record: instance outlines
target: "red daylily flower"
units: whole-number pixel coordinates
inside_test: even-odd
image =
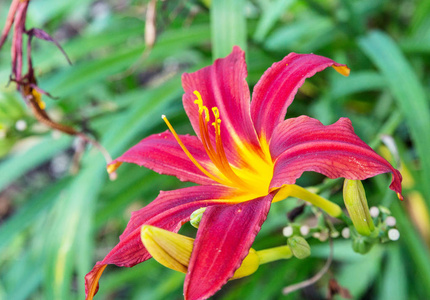
[[[124,162],[134,163],[151,169],[159,173],[173,175],[184,181],[196,182],[198,186],[160,193],[154,201],[132,215],[131,219],[120,238],[120,242],[86,276],[87,299],[92,299],[98,288],[98,280],[107,264],[130,267],[149,259],[150,255],[141,242],[140,233],[142,225],[153,225],[176,233],[184,222],[188,222],[192,212],[206,206],[195,240],[184,285],[184,299],[206,299],[222,287],[233,275],[248,252],[267,215],[272,201],[280,190],[294,184],[304,171],[315,171],[331,178],[344,177],[349,179],[362,180],[382,173],[391,172],[393,177],[390,187],[401,197],[401,174],[384,159],[377,154],[355,134],[349,119],[342,118],[333,125],[323,126],[319,121],[306,116],[284,120],[287,109],[305,79],[330,66],[347,77],[349,70],[346,66],[324,57],[312,54],[290,54],[267,70],[254,88],[252,103],[246,80],[247,72],[243,51],[236,46],[230,55],[194,73],[183,75],[182,81],[185,92],[183,99],[184,107],[197,136],[177,135],[165,117],[170,130],[144,139],[112,163],[108,168],[111,172]]]

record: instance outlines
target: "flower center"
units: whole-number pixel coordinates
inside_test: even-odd
[[[208,156],[215,166],[210,172],[203,167],[191,154],[181,140],[167,119],[164,115],[162,117],[165,122],[183,150],[188,157],[197,167],[201,171],[210,178],[219,183],[225,185],[235,187],[252,194],[256,196],[267,195],[270,182],[273,175],[273,164],[267,162],[267,157],[261,157],[256,153],[247,152],[244,159],[252,164],[259,164],[251,169],[245,168],[238,168],[230,164],[226,156],[221,135],[221,121],[219,111],[217,107],[211,108],[215,121],[209,124],[210,120],[209,109],[203,105],[202,97],[198,91],[193,91],[197,98],[194,103],[198,105],[199,121],[199,128],[201,140],[204,148]],[[213,126],[214,136],[211,137],[210,133],[211,125]]]

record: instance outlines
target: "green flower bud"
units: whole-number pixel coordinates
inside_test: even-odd
[[[288,238],[287,242],[294,256],[298,258],[299,259],[303,259],[311,255],[311,251],[310,247],[305,238],[298,236],[294,236],[289,238]]]
[[[366,236],[370,236],[375,229],[374,223],[370,214],[364,188],[360,180],[351,180],[345,179],[343,190],[343,194],[345,205],[347,209],[354,226],[359,234]]]
[[[369,252],[373,246],[374,243],[373,243],[371,239],[355,234],[357,235],[353,236],[352,241],[353,242],[352,247],[355,253],[356,252],[361,254],[365,254]]]
[[[199,228],[199,223],[200,225],[201,219],[203,214],[206,209],[205,207],[201,208],[200,208],[193,212],[190,217],[190,223],[193,227],[198,228]]]

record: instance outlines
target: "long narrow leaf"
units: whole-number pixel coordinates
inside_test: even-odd
[[[211,28],[213,52],[213,57],[214,59],[226,56],[231,52],[233,46],[237,45],[246,51],[246,35],[247,33],[245,13],[245,1],[243,0],[232,1],[228,0],[218,0],[216,1],[212,1],[211,6]]]
[[[363,50],[371,59],[380,70],[384,76],[387,83],[404,117],[420,159],[422,174],[422,186],[425,195],[430,195],[430,157],[428,154],[430,147],[430,107],[424,89],[412,68],[393,40],[385,34],[379,31],[375,31],[360,39],[359,43]],[[426,197],[427,206],[430,208],[430,198]]]

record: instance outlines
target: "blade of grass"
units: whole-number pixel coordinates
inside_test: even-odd
[[[20,234],[24,230],[39,219],[40,217],[45,216],[46,212],[56,199],[56,197],[66,185],[70,182],[66,179],[56,183],[50,186],[46,189],[36,194],[33,198],[28,200],[25,205],[21,208],[1,225],[2,230],[0,232],[0,252],[3,252],[4,248],[8,246],[14,238]]]
[[[378,299],[383,300],[385,299],[396,300],[408,299],[407,285],[407,281],[405,275],[405,269],[402,256],[399,245],[392,245],[394,246],[388,249],[388,254],[386,266]]]
[[[92,259],[89,253],[93,253],[93,231],[92,223],[96,200],[103,183],[107,177],[104,173],[104,167],[105,163],[98,155],[98,153],[91,153],[86,157],[85,164],[87,167],[82,169],[70,184],[65,195],[58,200],[56,214],[51,231],[48,237],[47,243],[48,260],[45,266],[46,273],[45,280],[45,289],[48,293],[48,299],[70,299],[72,294],[70,290],[73,280],[73,276],[76,268],[79,280],[78,285],[79,299],[84,298],[83,278],[91,267],[92,263]]]
[[[279,19],[288,9],[291,5],[295,3],[295,0],[277,0],[270,3],[267,8],[263,11],[262,15],[257,25],[257,28],[253,37],[255,41],[260,43],[264,40],[268,33]]]
[[[384,33],[378,31],[374,31],[359,40],[360,46],[363,50],[380,70],[384,76],[389,88],[393,95],[404,117],[419,157],[421,163],[422,177],[421,186],[425,195],[430,195],[430,157],[427,152],[430,148],[430,110],[424,89],[412,68],[393,40]],[[426,202],[430,209],[430,198],[427,197]]]
[[[246,52],[246,37],[247,33],[245,13],[244,9],[245,1],[243,0],[232,1],[228,0],[218,0],[216,1],[212,1],[210,10],[211,24],[212,46],[213,59],[224,57],[230,53],[235,45],[239,46]]]
[[[397,226],[399,230],[402,234],[401,238],[403,242],[403,245],[405,245],[409,251],[410,257],[414,263],[416,274],[421,274],[416,278],[421,282],[418,285],[422,287],[426,292],[427,297],[425,298],[430,298],[430,258],[428,253],[428,249],[421,239],[416,230],[414,230],[414,226],[409,219],[405,213],[404,209],[400,205],[399,201],[394,201],[390,208],[397,221]],[[403,261],[407,264],[409,260],[404,258],[403,257]]]
[[[29,171],[52,158],[56,154],[67,148],[70,144],[72,139],[68,136],[63,135],[60,139],[54,139],[48,136],[42,139],[39,143],[27,150],[9,157],[0,163],[0,185],[0,190],[1,190],[18,178]]]

